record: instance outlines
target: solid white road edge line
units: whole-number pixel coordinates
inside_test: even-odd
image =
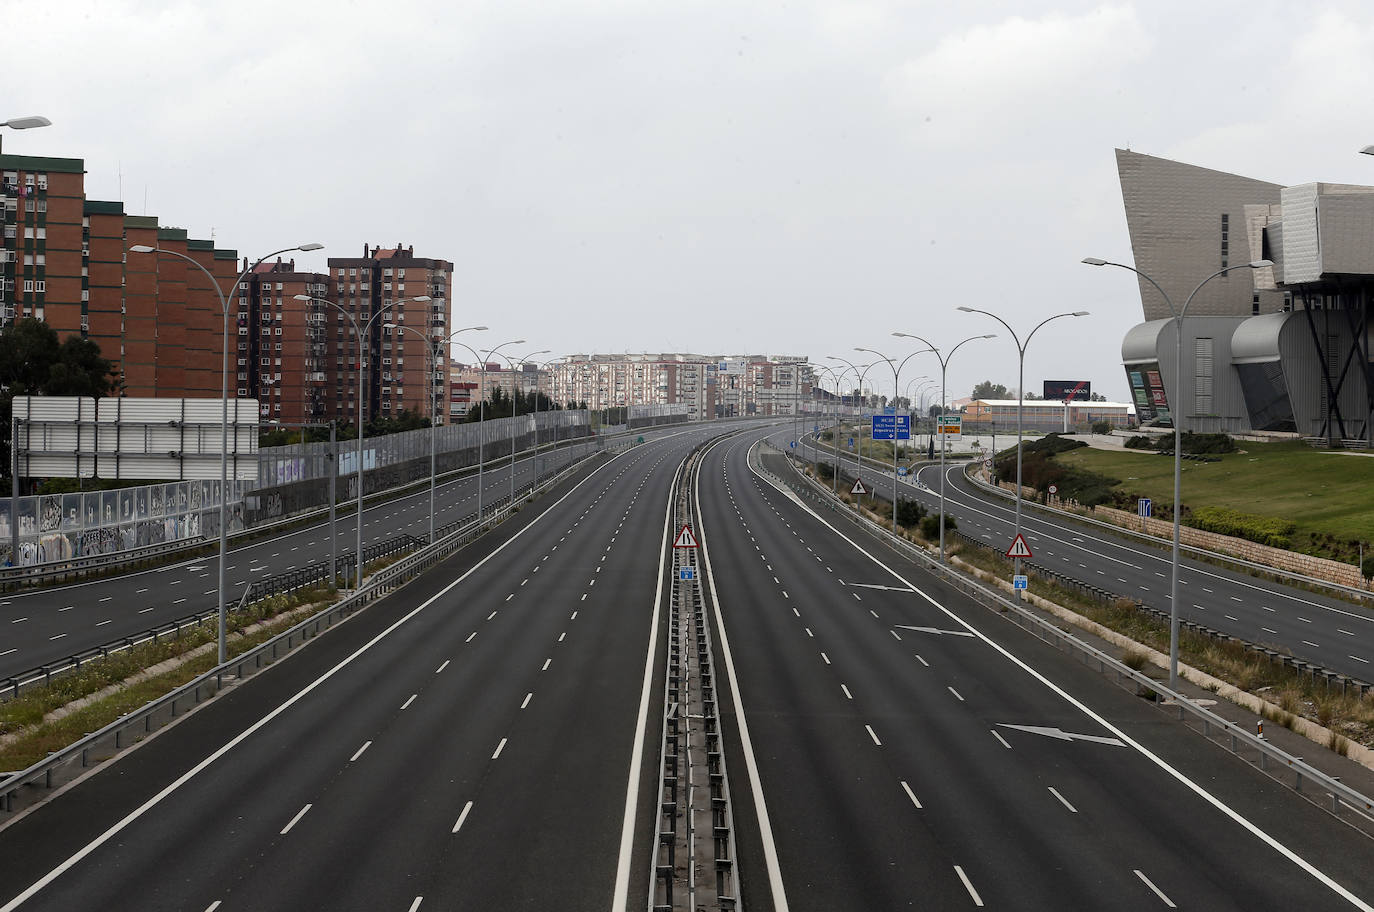
[[[684,456],[670,486],[665,511],[659,561],[659,569],[646,653],[645,671],[631,752],[625,806],[618,861],[611,905],[613,912],[626,912],[633,851],[635,820],[637,813],[645,733],[651,697],[653,674],[656,662],[655,650],[665,581],[668,575],[665,571],[668,539],[671,533],[673,498],[686,461]]]
[[[775,912],[790,912],[781,874],[777,851],[765,800],[760,775],[749,732],[738,679],[716,589],[707,546],[705,523],[700,504],[700,463],[698,463],[698,477],[693,490],[694,505],[698,523],[698,540],[720,637],[720,646],[732,692],[735,714],[756,811]]]
[[[1034,669],[942,604],[907,580],[877,557],[842,532],[793,495],[794,502],[837,536],[895,578],[908,586],[922,598],[1079,711],[1102,726],[1182,785],[1357,908],[1367,912],[1374,912],[1374,908],[1255,824],[1206,790],[1075,697]],[[765,475],[754,473],[774,488],[790,494]]]
[[[162,801],[368,651],[427,608],[444,597],[541,521],[556,507],[625,454],[621,453],[604,463],[548,507],[527,526],[521,529],[434,595],[401,617],[345,658],[208,756],[35,882],[0,908],[0,912],[12,912],[42,889],[122,831]]]

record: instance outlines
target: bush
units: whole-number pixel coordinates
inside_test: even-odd
[[[927,516],[927,509],[915,500],[899,499],[897,515],[899,525],[909,528],[915,528]]]
[[[1149,450],[1156,449],[1155,439],[1146,435],[1136,435],[1129,438],[1124,445],[1127,448],[1132,449]]]
[[[1370,555],[1367,548],[1365,553],[1369,556],[1364,557],[1361,567],[1362,576],[1367,579],[1374,578],[1374,555]]]
[[[935,540],[939,538],[940,532],[940,515],[936,513],[924,517],[920,522],[921,533],[927,540]],[[953,531],[957,526],[953,516],[946,514],[944,518],[944,526],[947,531]]]
[[[1296,523],[1282,518],[1250,514],[1225,508],[1208,506],[1192,510],[1190,514],[1189,525],[1203,530],[1245,539],[1273,547],[1287,549],[1291,543],[1291,536],[1297,529]]]
[[[1092,433],[1102,435],[1111,434],[1113,429],[1113,425],[1111,421],[1102,420],[1092,422],[1091,427]]]

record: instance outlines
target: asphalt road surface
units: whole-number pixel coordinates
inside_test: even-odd
[[[732,655],[731,678],[742,708],[769,828],[741,841],[746,908],[783,908],[772,882],[781,881],[790,909],[1006,908],[1029,909],[1369,909],[1359,897],[1374,897],[1374,844],[1240,761],[1160,717],[1156,711],[889,553],[875,554],[753,474],[745,464],[746,440],[714,445],[701,472],[701,533],[713,589]],[[737,713],[726,713],[732,771],[741,768]]]

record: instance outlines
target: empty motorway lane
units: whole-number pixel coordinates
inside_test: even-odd
[[[871,554],[750,472],[745,463],[746,442],[715,444],[701,472],[702,534],[712,592],[733,658],[732,677],[746,724],[771,829],[741,842],[746,908],[782,905],[764,876],[772,840],[787,907],[792,909],[883,908],[1339,909],[1364,908],[1374,893],[1374,844],[1148,707],[890,554]],[[743,746],[739,737],[726,744],[734,769]]]
[[[498,528],[485,548],[471,548],[283,663],[207,706],[0,832],[6,875],[0,888],[0,909],[258,910],[263,909],[607,909],[621,865],[632,751],[664,551],[670,483],[686,452],[712,432],[703,428],[636,447]],[[647,853],[632,882],[647,885]]]

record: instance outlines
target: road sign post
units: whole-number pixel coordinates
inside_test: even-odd
[[[872,440],[910,440],[910,415],[876,414],[872,416],[871,436]]]

